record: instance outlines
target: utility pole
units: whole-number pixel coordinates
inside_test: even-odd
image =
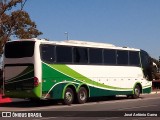
[[[68,32],[63,33],[66,35],[66,40],[69,40],[69,37]]]

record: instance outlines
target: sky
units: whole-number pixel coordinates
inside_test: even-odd
[[[68,36],[64,33],[67,32],[69,39],[76,40],[91,41],[96,42],[100,42],[113,44],[117,46],[124,46],[142,49],[148,52],[151,57],[158,59],[160,55],[160,0],[27,0],[27,1],[23,9],[28,12],[32,20],[37,24],[37,28],[44,34],[38,37],[41,38],[45,38],[51,41],[53,40],[57,41],[66,40]]]

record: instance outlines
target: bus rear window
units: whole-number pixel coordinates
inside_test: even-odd
[[[34,52],[34,48],[35,42],[33,41],[16,41],[14,42],[10,42],[6,43],[5,48],[5,57],[8,58],[19,58],[28,57],[32,57]]]

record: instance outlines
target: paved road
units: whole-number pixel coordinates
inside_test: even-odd
[[[126,116],[132,115],[132,117],[124,117],[122,118],[128,120],[128,119],[137,120],[148,120],[152,119],[153,120],[160,119],[160,117],[152,117],[155,116],[160,116],[160,94],[145,94],[147,95],[143,95],[138,99],[128,99],[124,96],[120,96],[115,99],[108,99],[108,98],[96,100],[91,99],[88,103],[82,104],[73,104],[70,106],[63,105],[54,101],[42,101],[38,103],[39,102],[36,103],[25,100],[22,101],[18,99],[13,99],[15,100],[11,103],[5,104],[1,104],[0,107],[0,111],[20,111],[24,113],[24,112],[29,111],[35,113],[39,112],[39,116],[40,114],[44,117],[40,118],[31,118],[33,119],[37,119],[41,120],[46,119],[50,120],[52,119],[56,120],[63,119],[67,120],[74,119],[80,120],[81,118],[79,117],[84,117],[83,120],[85,119],[90,120],[90,119],[94,120],[95,119],[102,120],[106,120],[110,119],[119,120],[121,116],[128,115]],[[137,115],[133,117],[133,114]],[[48,116],[47,118],[44,116]],[[107,117],[110,116],[112,117]]]

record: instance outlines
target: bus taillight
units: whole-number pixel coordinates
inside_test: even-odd
[[[39,82],[37,77],[34,77],[34,86],[38,86]]]

